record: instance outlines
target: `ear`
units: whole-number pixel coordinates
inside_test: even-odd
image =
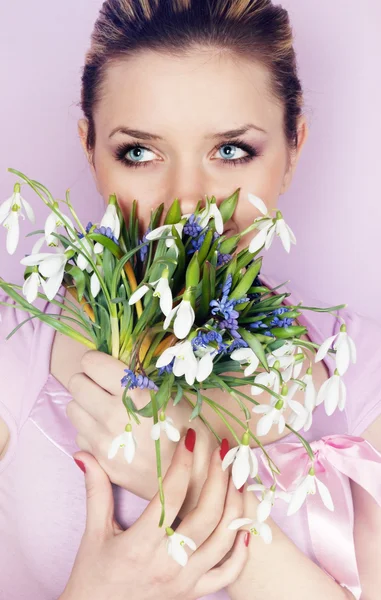
[[[298,136],[297,148],[293,150],[290,156],[289,163],[284,178],[280,193],[281,194],[285,193],[288,189],[290,185],[293,178],[294,173],[301,154],[302,149],[308,137],[309,131],[308,125],[306,119],[303,114],[299,119],[297,130]]]
[[[94,178],[96,179],[95,169],[93,162],[93,155],[89,151],[87,147],[88,120],[85,118],[80,118],[77,125],[79,137],[86,157],[90,165]]]

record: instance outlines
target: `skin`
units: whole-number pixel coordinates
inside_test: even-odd
[[[298,149],[290,152],[283,131],[283,109],[269,93],[268,72],[261,64],[231,58],[221,53],[201,50],[181,59],[147,52],[109,67],[102,99],[94,113],[96,143],[92,153],[86,149],[87,119],[78,120],[78,131],[98,190],[106,202],[111,193],[115,193],[124,214],[128,214],[133,199],[137,198],[142,208],[140,216],[147,227],[151,209],[164,202],[166,209],[176,196],[180,199],[183,214],[191,213],[200,199],[207,195],[215,195],[218,202],[232,193],[237,187],[241,187],[240,198],[234,222],[227,223],[226,229],[232,228],[234,233],[247,227],[261,213],[246,200],[248,191],[259,196],[269,208],[276,208],[279,196],[288,189],[309,129],[303,115],[298,125]],[[134,138],[119,132],[109,138],[110,133],[120,125],[160,135],[164,140],[137,140],[149,150],[129,151],[128,157],[135,162],[151,162],[147,167],[129,168],[114,158],[115,147],[124,142],[133,142]],[[204,140],[206,135],[237,128],[251,122],[267,132],[252,129],[239,138],[257,148],[261,155],[247,163],[234,165],[222,163],[223,158],[230,160],[247,156],[247,151],[225,145],[230,139]]]

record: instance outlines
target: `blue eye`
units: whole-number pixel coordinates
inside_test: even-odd
[[[153,161],[146,160],[146,161],[132,160],[126,156],[129,152],[134,150],[138,155],[136,158],[140,159],[143,151],[153,152],[151,150],[136,142],[135,143],[123,144],[116,148],[115,155],[116,160],[121,162],[128,167],[136,168],[139,167],[148,167]],[[232,141],[222,143],[216,150],[220,150],[225,147],[230,148],[238,148],[247,152],[247,156],[236,159],[232,158],[222,159],[220,160],[225,164],[236,166],[240,164],[248,163],[256,157],[260,156],[260,152],[254,147],[246,143],[239,140],[230,140]],[[234,149],[232,155],[235,155]]]

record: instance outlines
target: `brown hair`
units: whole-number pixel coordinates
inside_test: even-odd
[[[270,76],[270,93],[284,109],[284,135],[290,150],[297,147],[297,132],[298,118],[302,112],[303,92],[297,73],[297,66],[292,31],[287,10],[272,4],[271,0],[106,0],[101,7],[91,38],[91,46],[87,53],[82,75],[81,108],[88,121],[87,150],[93,151],[95,143],[94,109],[101,97],[106,70],[111,63],[125,59],[145,50],[155,51],[178,57],[185,56],[196,48],[215,49],[234,57],[254,60],[263,64],[268,69]]]

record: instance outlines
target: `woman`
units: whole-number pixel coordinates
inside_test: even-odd
[[[375,600],[380,583],[381,509],[362,487],[345,478],[353,498],[354,540],[357,562],[340,580],[343,549],[335,533],[335,521],[347,513],[323,514],[331,555],[316,559],[305,511],[286,518],[281,506],[275,506],[268,521],[273,531],[273,543],[266,547],[261,539],[226,529],[233,518],[255,514],[258,501],[254,494],[237,492],[220,461],[234,442],[228,431],[205,407],[206,415],[224,441],[220,449],[198,419],[189,426],[190,411],[181,404],[171,411],[184,438],[176,445],[168,440],[162,447],[168,522],[197,543],[185,568],[168,558],[165,548],[165,532],[158,529],[159,501],[156,495],[155,462],[147,424],[135,429],[140,452],[128,467],[120,454],[108,461],[107,448],[126,422],[119,383],[125,366],[110,356],[91,351],[39,323],[28,322],[7,343],[4,338],[26,316],[10,307],[3,307],[0,328],[0,371],[4,385],[0,406],[2,422],[1,499],[1,599],[72,600],[139,599],[248,598],[339,599],[358,597],[360,579],[365,600]],[[82,78],[82,118],[77,128],[99,192],[106,199],[114,192],[126,216],[134,198],[139,199],[140,217],[147,226],[151,208],[179,197],[183,214],[191,213],[200,198],[213,194],[219,201],[241,186],[239,207],[225,230],[241,231],[260,213],[245,200],[249,191],[263,199],[269,209],[276,207],[279,198],[289,187],[309,130],[302,112],[302,90],[298,77],[287,11],[264,0],[109,0],[104,3],[95,26]],[[380,361],[377,354],[380,326],[350,311],[340,311],[359,350],[359,361],[346,378],[349,396],[344,410],[328,418],[322,404],[315,410],[312,427],[303,435],[312,442],[330,434],[359,434],[381,449]],[[331,315],[311,313],[300,319],[316,344],[337,332],[338,323]],[[328,358],[314,365],[314,381],[318,388],[334,374]],[[261,442],[273,447],[283,436],[273,427]],[[231,398],[214,393],[233,413],[237,409]],[[294,289],[287,303],[297,303],[301,298]],[[145,405],[145,395],[134,394],[135,403]],[[262,282],[271,288],[278,284],[261,275]],[[55,305],[44,305],[44,309],[56,314]],[[367,542],[370,533],[374,541],[371,551]],[[252,428],[261,415],[252,414]],[[264,393],[260,402],[268,403],[268,394]],[[72,453],[86,480],[71,459]],[[303,402],[300,390],[294,398]],[[291,433],[286,441],[297,441]]]

